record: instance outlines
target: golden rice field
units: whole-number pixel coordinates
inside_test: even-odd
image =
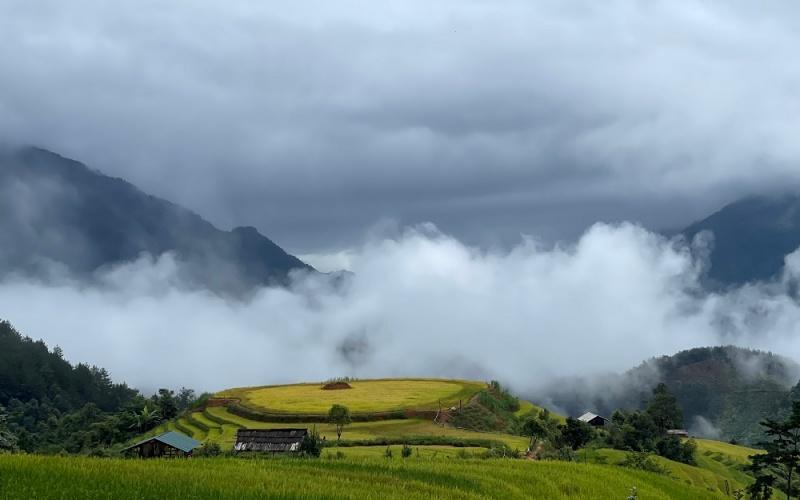
[[[226,390],[215,396],[222,398],[239,398],[245,405],[270,413],[309,414],[326,414],[333,404],[341,404],[347,406],[352,413],[369,413],[411,410],[437,410],[439,400],[446,404],[456,404],[460,398],[465,402],[471,397],[486,388],[486,384],[476,381],[432,379],[383,379],[347,382],[353,389],[337,390],[322,390],[322,383],[240,388]]]
[[[560,462],[540,462],[521,460],[432,460],[425,458],[372,458],[341,460],[310,459],[248,460],[228,458],[176,460],[134,460],[22,455],[0,455],[0,498],[17,499],[117,499],[121,498],[198,499],[391,499],[416,500],[435,498],[444,499],[625,499],[633,486],[637,488],[638,498],[650,500],[698,500],[726,498],[720,494],[696,487],[663,476],[606,465]]]

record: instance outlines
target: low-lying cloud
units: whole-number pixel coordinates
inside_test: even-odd
[[[354,276],[342,286],[321,275],[297,275],[291,289],[263,288],[245,302],[226,300],[208,292],[186,289],[177,278],[180,265],[173,255],[147,256],[101,273],[99,283],[89,286],[64,278],[48,284],[15,278],[0,284],[0,316],[8,319],[24,334],[61,347],[68,359],[108,367],[113,377],[148,391],[161,386],[217,390],[233,386],[320,380],[345,375],[360,377],[423,376],[498,379],[525,393],[558,377],[625,370],[648,358],[693,347],[725,343],[770,350],[798,359],[800,352],[800,307],[787,291],[800,273],[797,254],[789,256],[783,282],[748,286],[722,294],[703,293],[698,283],[706,262],[700,257],[705,240],[690,242],[667,239],[630,224],[614,225],[596,224],[573,246],[549,248],[527,238],[509,251],[488,251],[470,247],[426,224],[405,230],[397,237],[375,237],[364,246],[347,252]]]

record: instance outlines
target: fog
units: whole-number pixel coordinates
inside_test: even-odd
[[[593,226],[573,246],[548,248],[529,237],[509,251],[480,250],[465,245],[426,223],[390,235],[373,232],[366,245],[349,250],[346,257],[355,275],[343,286],[333,287],[324,275],[296,275],[292,289],[263,288],[245,302],[226,300],[208,292],[186,289],[177,278],[179,265],[173,255],[143,256],[137,261],[103,271],[96,285],[86,286],[63,275],[47,284],[19,278],[0,283],[0,316],[9,320],[25,335],[43,339],[51,348],[59,344],[68,360],[105,366],[114,378],[146,391],[165,386],[214,391],[233,386],[324,380],[335,376],[374,377],[407,376],[463,377],[486,380],[498,379],[523,394],[558,377],[625,370],[652,356],[670,354],[686,348],[724,343],[770,350],[798,359],[800,308],[787,292],[800,272],[799,255],[791,254],[783,281],[749,286],[720,294],[704,294],[698,285],[707,238],[692,242],[669,240],[631,224]]]

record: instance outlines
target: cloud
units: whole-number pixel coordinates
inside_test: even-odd
[[[632,224],[592,226],[575,245],[550,248],[528,238],[509,251],[488,251],[466,245],[428,224],[402,230],[395,238],[375,238],[348,253],[355,275],[337,287],[321,276],[297,275],[291,289],[263,288],[246,302],[229,301],[209,293],[184,289],[177,278],[180,266],[169,254],[155,258],[147,256],[103,273],[96,284],[84,285],[65,279],[48,285],[18,279],[0,283],[0,314],[26,335],[63,347],[66,358],[107,367],[114,378],[148,390],[163,386],[218,390],[233,386],[321,380],[344,375],[360,377],[422,376],[499,379],[521,394],[559,377],[625,370],[648,358],[692,347],[725,343],[772,350],[796,359],[800,358],[797,330],[800,308],[780,284],[753,285],[721,295],[702,293],[697,283],[704,264],[694,260],[690,243],[665,239]]]
[[[689,430],[690,435],[705,439],[720,440],[722,437],[722,430],[716,427],[710,422],[702,416],[695,416]]]
[[[120,0],[112,8],[99,0],[15,2],[0,19],[3,46],[0,66],[15,69],[0,74],[0,137],[42,145],[128,179],[146,190],[193,208],[222,226],[253,225],[298,253],[319,253],[348,247],[378,217],[395,217],[408,224],[430,219],[468,243],[516,240],[521,232],[560,237],[577,235],[590,223],[585,214],[609,220],[637,219],[651,226],[679,226],[746,192],[800,187],[797,109],[800,74],[793,63],[800,48],[796,13],[786,1],[740,2],[612,0],[601,5],[585,0],[566,5],[556,0],[438,2],[302,2],[288,6],[253,0],[236,0],[222,4],[205,0]]]

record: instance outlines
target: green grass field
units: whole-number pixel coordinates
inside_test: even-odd
[[[250,387],[230,389],[217,394],[218,398],[238,398],[246,406],[258,409],[266,413],[307,414],[326,414],[333,404],[341,404],[347,406],[352,413],[372,413],[411,410],[436,411],[439,406],[439,401],[446,405],[455,405],[460,398],[465,404],[472,396],[487,388],[485,383],[461,380],[419,379],[385,379],[348,382],[352,389],[338,390],[322,390],[323,383],[257,387]]]
[[[369,458],[342,460],[254,459],[129,460],[27,455],[0,455],[1,498],[34,498],[42,500],[71,498],[112,499],[124,498],[199,499],[357,499],[369,498],[413,500],[435,498],[446,499],[625,499],[633,486],[637,488],[638,498],[650,500],[692,499],[697,500],[725,498],[721,494],[658,475],[606,465],[518,460],[432,460],[425,458]]]

